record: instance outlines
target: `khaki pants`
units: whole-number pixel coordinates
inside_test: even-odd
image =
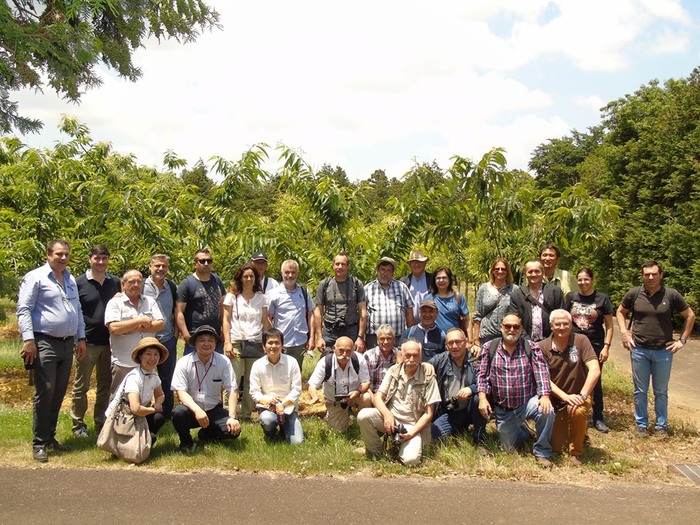
[[[72,401],[70,414],[73,424],[72,428],[74,432],[82,428],[88,428],[83,420],[88,408],[88,402],[87,393],[90,387],[90,382],[93,369],[96,369],[96,397],[94,409],[94,422],[97,429],[101,428],[105,420],[105,413],[108,406],[112,379],[111,370],[111,353],[109,345],[88,345],[86,353],[81,361],[76,359],[76,367],[72,393]]]
[[[358,423],[367,454],[375,456],[381,456],[384,451],[383,445],[384,423],[381,413],[375,408],[365,408],[358,413]],[[417,466],[421,462],[423,445],[431,443],[431,430],[430,425],[426,425],[422,432],[409,440],[402,443],[399,449],[399,459],[404,465],[411,466]],[[409,432],[414,425],[403,423]]]
[[[360,410],[372,406],[372,397],[370,393],[366,392],[358,397],[355,402],[351,404],[349,408],[342,408],[339,402],[333,401],[326,401],[326,417],[329,428],[343,432],[347,430],[349,426],[349,418],[351,408],[355,414]]]
[[[593,399],[590,395],[583,405],[579,406],[571,413],[566,409],[557,412],[551,439],[552,449],[559,452],[567,452],[573,456],[578,456],[582,455],[584,448],[584,441],[587,431],[587,422],[592,410]]]

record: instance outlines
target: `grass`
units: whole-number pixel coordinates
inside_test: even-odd
[[[257,423],[244,423],[241,438],[227,443],[210,445],[189,456],[177,451],[178,437],[169,423],[164,427],[148,461],[136,468],[114,459],[94,446],[94,434],[87,440],[72,437],[67,411],[68,395],[59,422],[57,438],[74,449],[66,453],[52,453],[50,462],[40,468],[133,468],[179,472],[199,470],[263,472],[273,476],[283,473],[298,476],[320,475],[341,477],[359,475],[374,477],[413,476],[443,479],[458,476],[480,476],[493,479],[520,480],[557,483],[564,482],[598,487],[611,482],[687,484],[684,480],[668,473],[667,464],[696,462],[700,437],[697,430],[689,423],[672,419],[673,436],[666,439],[651,437],[642,440],[634,435],[631,379],[608,362],[604,371],[604,387],[606,394],[606,420],[613,431],[606,435],[590,430],[591,442],[583,455],[584,467],[571,467],[564,457],[554,457],[556,466],[552,471],[541,470],[529,452],[504,452],[499,449],[494,423],[489,423],[486,453],[480,453],[463,438],[455,437],[428,447],[422,465],[416,468],[409,468],[386,459],[371,460],[353,451],[362,445],[357,425],[353,424],[346,435],[328,430],[325,421],[313,414],[306,393],[302,397],[302,420],[306,441],[300,446],[266,442]],[[0,459],[2,464],[25,468],[35,468],[39,465],[31,459],[31,389],[26,384],[26,377],[17,360],[18,343],[5,341],[0,346]],[[304,360],[303,377],[308,378],[318,357]],[[88,426],[92,429],[92,421],[88,415]]]

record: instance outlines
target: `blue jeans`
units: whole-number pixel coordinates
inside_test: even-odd
[[[302,427],[297,412],[295,411],[291,414],[286,416],[286,421],[284,425],[284,431],[287,442],[293,445],[300,444],[304,441],[304,436]],[[274,436],[278,427],[278,418],[276,413],[268,410],[262,410],[259,415],[259,419],[262,429],[266,436]]]
[[[473,429],[471,435],[473,444],[477,445],[485,438],[485,430],[487,422],[478,410],[478,396],[473,396],[469,401],[468,406],[464,409],[451,412],[442,412],[433,422],[431,428],[432,439],[437,440],[461,432],[466,432],[470,424],[473,424]]]
[[[503,447],[517,449],[521,447],[529,437],[529,432],[523,423],[530,418],[536,422],[536,441],[533,447],[533,455],[540,457],[549,458],[552,452],[551,437],[556,416],[553,410],[546,415],[539,411],[538,396],[533,396],[528,402],[512,410],[504,409],[494,405],[496,423],[500,442]]]
[[[633,375],[634,393],[635,420],[638,428],[648,428],[647,398],[651,376],[653,384],[655,412],[655,429],[666,429],[668,425],[668,386],[670,378],[673,354],[666,349],[656,350],[635,347],[631,352],[631,362]]]

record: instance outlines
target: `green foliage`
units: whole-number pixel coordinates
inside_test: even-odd
[[[194,41],[203,29],[218,27],[219,14],[200,0],[160,0],[156,2],[144,2],[140,0],[13,0],[0,4],[0,130],[8,134],[14,127],[21,132],[36,131],[42,126],[40,121],[19,116],[17,103],[10,100],[10,93],[26,87],[41,92],[46,85],[70,101],[77,102],[84,91],[100,85],[102,81],[97,72],[97,66],[101,63],[116,71],[122,77],[135,82],[142,74],[132,61],[132,54],[150,35],[160,39],[172,38],[185,43]]]

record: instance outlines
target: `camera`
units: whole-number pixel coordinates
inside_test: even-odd
[[[349,405],[349,401],[348,396],[335,396],[335,401],[339,403],[341,409],[346,410],[344,409],[348,409]]]
[[[333,324],[333,328],[337,331],[342,331],[347,329],[347,325],[345,321],[342,321],[338,320]]]
[[[393,435],[393,444],[398,447],[403,443],[402,438],[401,440],[400,434],[404,434],[408,432],[406,428],[402,423],[395,422],[394,426]]]
[[[456,397],[452,397],[443,403],[443,407],[446,413],[451,413],[455,411],[459,408],[459,401]]]

